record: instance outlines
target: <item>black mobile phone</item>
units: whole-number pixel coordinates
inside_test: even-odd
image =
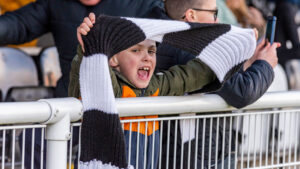
[[[270,42],[271,46],[273,44],[274,40],[276,25],[276,20],[277,20],[276,16],[269,16],[267,19],[266,35],[265,37],[266,39],[266,43],[269,42]]]

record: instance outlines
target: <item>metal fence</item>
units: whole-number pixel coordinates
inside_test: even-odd
[[[150,148],[146,146],[141,150],[136,147],[135,152],[127,151],[128,163],[132,159],[131,153],[138,154],[142,150],[144,161],[148,159],[147,163],[138,164],[138,162],[134,163],[136,168],[147,168],[149,162],[151,168],[279,168],[286,167],[299,168],[300,164],[299,143],[299,131],[300,109],[297,110],[280,110],[258,111],[230,113],[169,117],[162,117],[153,119],[133,120],[122,120],[123,124],[128,122],[132,127],[134,122],[140,126],[144,121],[146,126],[150,123],[159,122],[160,126],[159,143],[160,149],[156,156],[158,156],[158,167],[154,165],[155,157],[154,150],[155,145],[153,143]],[[130,132],[129,137],[129,146],[148,145],[149,139],[139,139],[143,134],[139,134],[134,136]],[[180,129],[181,124],[188,129],[187,137],[190,138],[185,142],[181,139],[183,134]],[[132,144],[131,139],[136,136],[137,141]],[[152,157],[147,157],[148,151],[152,151]],[[155,136],[150,139],[150,141],[154,142]]]
[[[300,168],[299,135],[300,121],[300,92],[286,92],[268,93],[255,103],[241,110],[237,110],[229,106],[219,97],[215,95],[199,95],[175,97],[139,98],[117,99],[118,109],[122,117],[159,114],[159,118],[137,119],[122,120],[123,128],[130,129],[125,133],[126,141],[128,162],[139,168],[163,169],[168,168],[232,168],[236,169],[243,168]],[[50,169],[65,168],[76,168],[80,151],[80,123],[69,123],[78,121],[82,114],[82,105],[78,100],[70,98],[64,99],[53,99],[22,103],[0,103],[0,136],[1,168],[46,168]],[[155,124],[159,125],[159,130],[155,129]],[[136,132],[132,129],[136,127]]]

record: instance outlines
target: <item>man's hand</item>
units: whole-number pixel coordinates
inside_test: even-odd
[[[272,67],[273,68],[277,65],[278,61],[277,53],[276,49],[281,46],[281,44],[276,42],[274,42],[271,46],[269,42],[264,42],[266,41],[265,39],[261,41],[261,43],[257,46],[253,56],[247,61],[245,63],[243,69],[244,67],[244,71],[245,70],[251,66],[253,62],[254,62],[257,60],[264,60],[269,63]]]
[[[84,46],[83,41],[81,36],[83,35],[87,35],[90,30],[90,28],[92,28],[94,23],[95,23],[96,18],[94,13],[90,13],[89,16],[90,17],[85,17],[82,23],[77,29],[77,38],[81,46],[84,53]]]
[[[258,52],[257,59],[258,60],[264,60],[269,63],[272,67],[273,68],[277,65],[278,61],[277,53],[276,49],[281,46],[281,44],[276,42],[275,42],[271,45],[268,41],[267,44],[262,50]]]

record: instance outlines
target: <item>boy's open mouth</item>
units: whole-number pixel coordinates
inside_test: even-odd
[[[139,78],[142,80],[147,80],[149,76],[150,71],[150,67],[146,66],[144,67],[139,68],[137,73]]]

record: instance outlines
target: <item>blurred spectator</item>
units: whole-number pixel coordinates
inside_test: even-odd
[[[297,0],[277,0],[276,3],[276,7],[274,12],[274,16],[277,16],[276,33],[276,40],[282,42],[283,47],[286,47],[286,40],[290,40],[293,46],[299,46],[299,35],[297,31],[299,25],[296,23],[295,18],[299,8],[298,7],[297,5],[300,4],[300,0],[298,3]]]
[[[275,38],[276,41],[281,42],[282,46],[278,51],[279,63],[284,66],[285,66],[287,61],[295,58],[300,59],[300,53],[299,34],[298,30],[299,26],[299,23],[296,23],[296,16],[299,9],[300,1],[298,0],[271,0],[276,3],[275,4],[276,8],[275,6],[274,16],[277,16],[277,20]],[[287,42],[291,43],[289,44],[291,45],[287,45]]]
[[[42,51],[39,57],[40,63],[41,72],[43,80],[43,85],[46,86],[50,86],[55,87],[58,79],[61,77],[61,70],[59,64],[59,56],[56,47],[49,47]]]
[[[2,14],[4,14],[6,12],[10,12],[20,8],[21,7],[26,5],[30,3],[36,1],[34,0],[0,0],[1,15]]]
[[[34,0],[0,0],[0,15],[1,15],[7,12],[11,12],[20,8],[30,3],[36,1]],[[18,45],[18,47],[33,46],[35,46],[37,42],[37,39],[34,40],[21,45]]]
[[[246,1],[248,5],[248,6],[252,6],[258,9],[262,14],[264,18],[268,18],[266,17],[272,15],[272,13],[274,9],[274,3],[269,1],[270,0],[246,0]]]
[[[238,21],[242,26],[243,27],[253,27],[257,29],[259,33],[259,37],[261,37],[264,35],[265,27],[265,21],[262,14],[257,8],[253,7],[248,7],[246,1],[244,0],[226,0],[226,3],[235,15]]]
[[[66,97],[69,80],[69,74],[71,62],[76,53],[76,48],[78,44],[76,37],[76,29],[83,19],[88,13],[93,12],[97,15],[102,14],[117,16],[125,16],[146,17],[151,9],[156,6],[163,6],[162,1],[158,0],[99,0],[81,0],[77,1],[65,0],[38,0],[13,12],[8,12],[1,16],[0,17],[0,45],[14,44],[18,44],[26,42],[38,37],[48,32],[52,32],[58,50],[62,75],[57,84],[56,91],[56,97]]]
[[[238,23],[237,19],[233,13],[228,7],[225,1],[226,0],[217,0],[216,3],[217,1],[218,13],[218,17],[219,23],[225,23],[235,25],[236,25],[237,27]]]
[[[247,26],[247,19],[249,16],[248,8],[246,4],[245,0],[226,0],[226,3],[227,5],[232,11],[235,15],[238,21],[243,27]]]

